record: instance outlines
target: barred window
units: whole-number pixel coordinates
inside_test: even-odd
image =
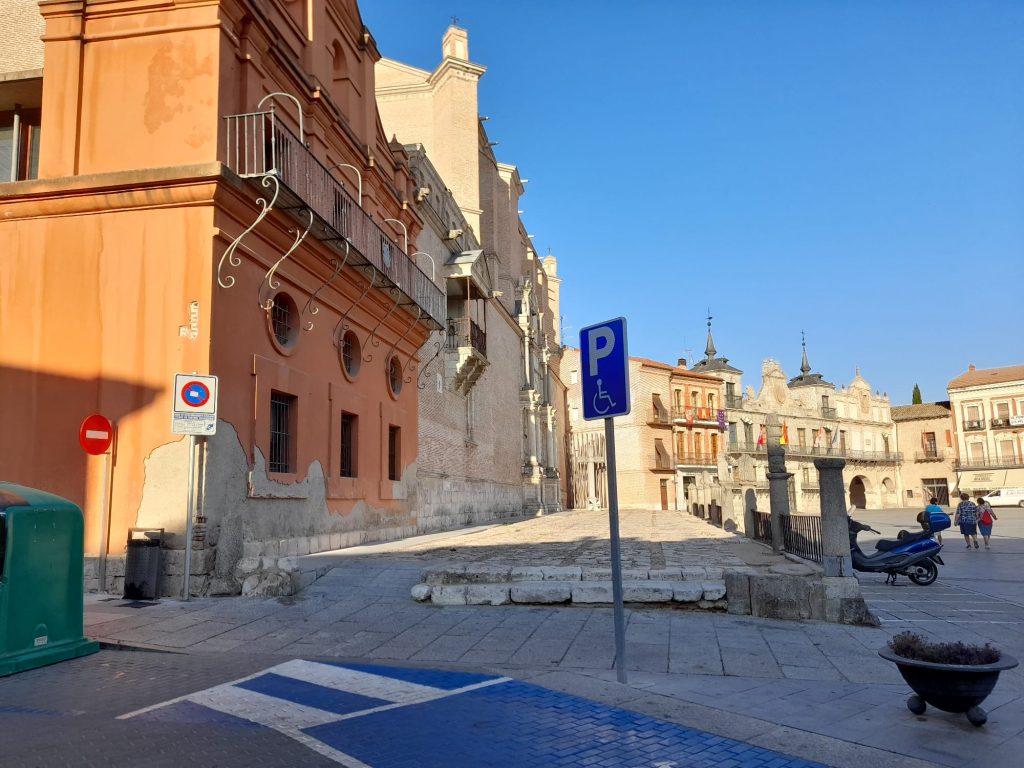
[[[391,356],[388,368],[388,381],[392,393],[397,397],[402,390],[403,380],[402,368],[397,356]]]
[[[358,338],[353,331],[346,331],[343,336],[341,343],[341,355],[343,368],[345,372],[350,378],[354,378],[358,374],[360,367],[360,356],[361,352]]]
[[[340,476],[345,477],[356,477],[356,472],[357,416],[350,413],[342,413],[341,420]]]
[[[389,426],[388,441],[388,476],[389,480],[400,480],[400,463],[401,459],[400,452],[400,428],[396,426]]]
[[[275,339],[281,346],[286,348],[292,346],[296,339],[296,329],[297,309],[295,303],[288,294],[278,293],[273,300],[271,308],[271,326]]]
[[[297,410],[297,397],[288,394],[272,391],[270,401],[271,406],[270,421],[270,446],[268,466],[270,472],[285,473],[294,472],[295,436],[295,430]]]

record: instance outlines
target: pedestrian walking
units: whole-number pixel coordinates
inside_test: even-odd
[[[994,520],[998,519],[991,506],[987,501],[980,497],[977,500],[978,511],[978,526],[981,534],[984,540],[986,549],[990,549],[990,537]]]
[[[978,550],[977,531],[978,508],[970,499],[968,493],[961,493],[961,500],[956,509],[954,519],[954,524],[958,525],[966,543],[967,549],[971,548],[972,538],[974,547]]]

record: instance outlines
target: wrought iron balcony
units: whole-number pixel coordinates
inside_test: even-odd
[[[903,459],[902,452],[858,450],[848,449],[845,454],[848,459],[856,461],[891,463],[900,463]]]
[[[1002,427],[1006,427],[1010,425],[1010,421],[1009,417],[997,418],[999,417],[995,417],[990,419],[990,426],[994,428]]]
[[[653,408],[649,417],[648,423],[654,425],[672,425],[672,419],[668,410],[663,408]]]
[[[672,410],[673,419],[677,422],[712,424],[719,427],[720,429],[724,429],[725,417],[725,411],[716,409],[703,407],[695,407],[675,406]]]
[[[821,410],[821,418],[828,420],[835,420],[837,417],[837,411],[835,407],[822,406],[820,410]]]
[[[743,399],[742,395],[727,395],[725,397],[725,406],[729,409],[742,409],[742,405]]]
[[[945,451],[938,448],[932,448],[917,452],[914,455],[914,460],[918,462],[925,461],[939,461],[945,459]]]
[[[224,164],[240,177],[258,183],[269,199],[262,198],[258,201],[263,209],[258,221],[274,207],[287,212],[305,227],[309,225],[309,234],[330,245],[346,259],[342,264],[373,267],[374,282],[379,288],[395,287],[407,301],[401,302],[421,309],[420,322],[435,330],[445,327],[446,295],[379,226],[331,173],[277,117],[272,107],[267,111],[226,116],[226,156]],[[316,221],[315,225],[306,218],[311,214]]]
[[[997,458],[982,458],[960,459],[954,460],[954,468],[958,470],[969,469],[981,469],[1012,468],[1024,466],[1024,460],[1020,457],[1001,457]]]
[[[656,452],[653,457],[651,468],[654,471],[674,471],[675,467],[670,456]]]
[[[964,420],[963,425],[964,431],[980,431],[985,429],[986,427],[984,420]]]
[[[486,359],[486,334],[471,318],[447,318],[447,329],[446,348],[451,349],[456,349],[460,347],[470,347]]]

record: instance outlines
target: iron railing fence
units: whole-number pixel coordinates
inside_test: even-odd
[[[682,466],[717,466],[717,457],[707,454],[679,454],[676,459],[676,464]]]
[[[725,404],[727,409],[742,409],[742,402],[743,400],[742,395],[727,395],[725,397]]]
[[[668,410],[663,408],[653,408],[650,415],[649,423],[661,425],[672,425],[672,419]]]
[[[452,349],[460,347],[470,347],[477,351],[480,355],[486,358],[486,334],[471,318],[447,318],[447,348]]]
[[[754,509],[752,512],[754,526],[753,536],[755,540],[771,545],[772,541],[770,513],[761,511]]]
[[[821,410],[821,418],[828,420],[835,420],[837,416],[837,412],[836,408],[827,406],[822,406],[820,410]]]
[[[986,458],[958,459],[954,460],[954,469],[979,469],[1002,468],[1010,468],[1024,466],[1024,459],[1017,457],[1004,457],[1000,458]]]
[[[378,272],[420,307],[427,316],[443,328],[446,317],[446,295],[377,224],[331,173],[275,115],[274,109],[266,111],[226,116],[226,165],[242,178],[275,176],[293,199],[285,199],[280,207],[305,207],[320,218],[333,232],[326,232],[320,239],[340,242],[345,240]]]
[[[944,459],[946,455],[945,451],[938,449],[930,449],[928,450],[915,452],[914,457],[914,461],[935,461]]]
[[[720,426],[725,421],[724,411],[715,408],[699,407],[675,406],[672,409],[673,420],[692,422],[714,423]]]
[[[816,562],[822,562],[822,546],[821,519],[819,515],[780,515],[785,550]]]
[[[846,458],[858,461],[872,461],[896,463],[902,461],[904,455],[900,452],[890,451],[875,451],[850,449],[841,445],[816,447],[789,443],[783,447],[786,454],[794,457],[811,458],[825,457]],[[728,451],[732,453],[766,453],[767,442],[758,444],[754,442],[744,441],[730,441],[728,445]]]

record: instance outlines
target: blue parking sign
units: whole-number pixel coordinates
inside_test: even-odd
[[[586,327],[580,333],[582,395],[583,399],[583,416],[585,420],[603,419],[628,414],[631,408],[630,401],[626,323],[625,318],[621,317]]]

